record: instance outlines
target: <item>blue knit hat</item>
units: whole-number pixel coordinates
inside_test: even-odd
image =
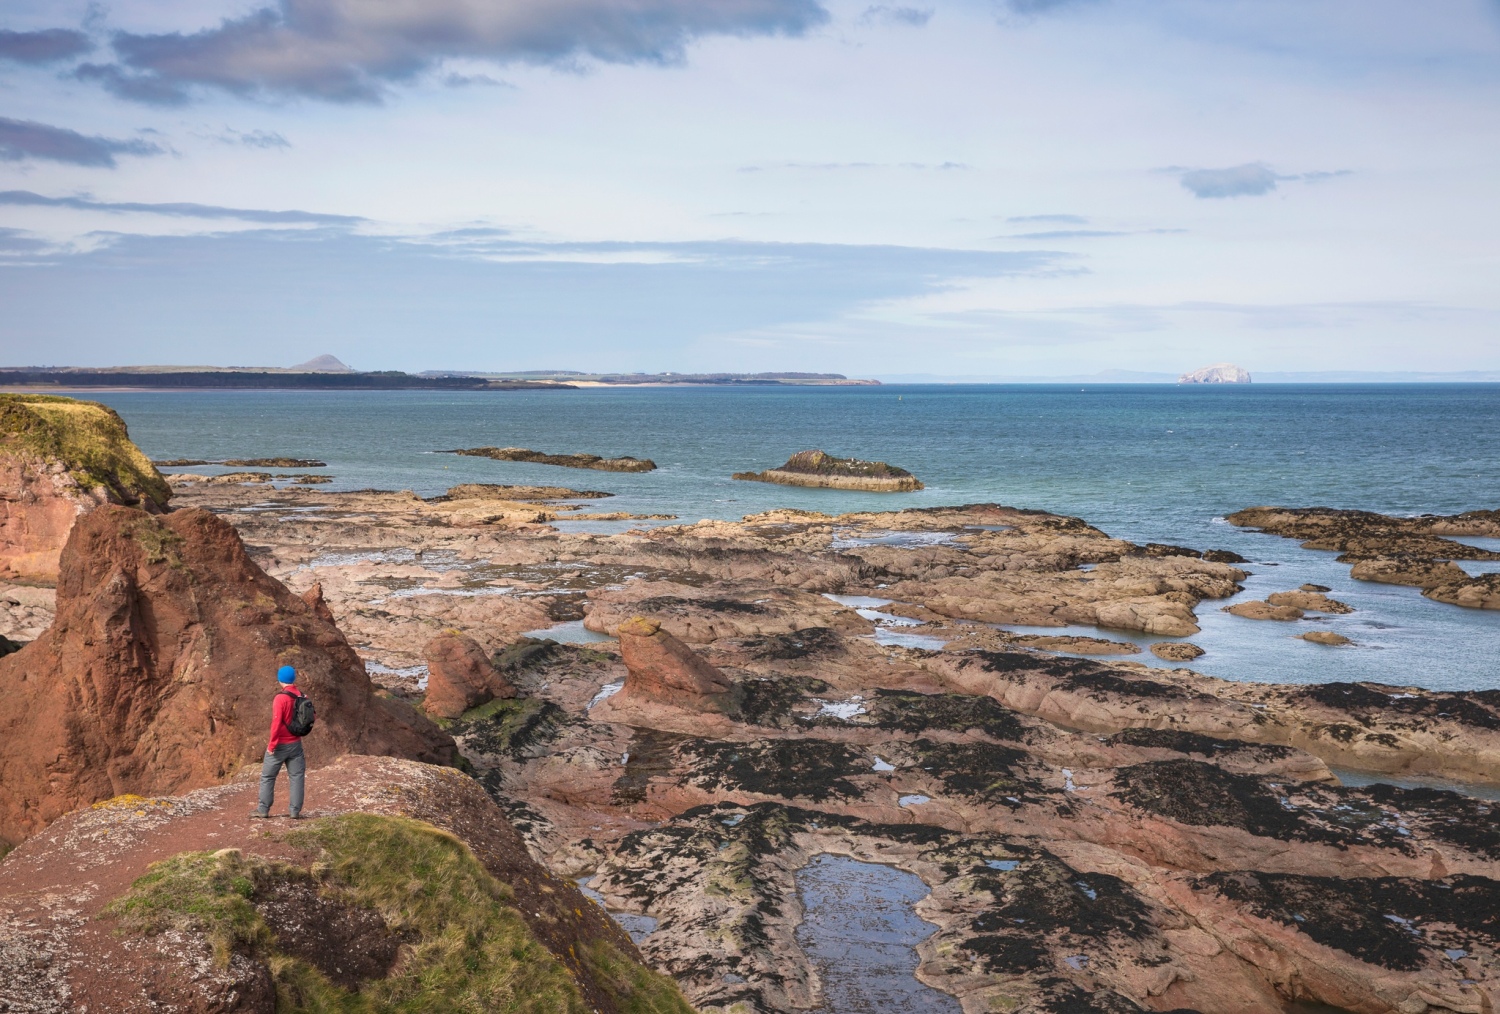
[[[285,665],[280,667],[277,673],[277,678],[280,683],[286,684],[290,684],[295,682],[297,675],[295,668],[289,665]]]

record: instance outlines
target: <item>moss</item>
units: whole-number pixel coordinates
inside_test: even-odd
[[[516,761],[522,761],[538,755],[571,721],[565,711],[551,702],[534,698],[495,699],[466,712],[457,720],[445,726],[460,742],[465,753],[491,757],[507,756]]]
[[[655,972],[630,959],[608,941],[598,939],[584,949],[583,956],[585,965],[601,988],[613,999],[624,1014],[692,1014],[693,1009],[683,997],[675,983],[668,977]]]
[[[164,510],[171,495],[170,488],[151,462],[130,440],[125,424],[115,411],[99,403],[51,395],[0,394],[0,448],[8,452],[61,461],[83,489],[103,489],[112,501],[134,505],[145,501]]]
[[[136,880],[128,892],[105,907],[104,914],[117,919],[120,930],[152,936],[170,930],[203,931],[212,946],[215,959],[221,968],[227,966],[231,955],[238,950],[261,951],[271,944],[271,934],[250,900],[254,896],[256,877],[272,871],[269,864],[228,851],[222,853],[188,852],[151,865],[146,874]]]
[[[150,934],[177,928],[205,933],[221,966],[237,951],[267,963],[278,991],[277,1010],[289,1014],[414,1014],[432,1011],[489,1011],[534,1014],[584,1014],[589,1008],[566,968],[537,940],[516,908],[512,889],[494,878],[459,839],[423,823],[405,818],[351,814],[319,821],[288,836],[291,843],[318,853],[311,871],[233,852],[184,854],[156,864],[105,910],[124,930]],[[255,905],[289,879],[315,883],[324,897],[378,913],[390,931],[405,941],[396,970],[385,978],[364,980],[354,990],[336,984],[310,964],[282,950]],[[606,942],[588,944],[584,963],[625,1014],[684,1014],[691,1011],[672,982],[649,971]]]

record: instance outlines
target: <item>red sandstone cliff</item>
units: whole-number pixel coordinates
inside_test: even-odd
[[[77,521],[61,555],[56,622],[41,638],[0,662],[0,839],[18,841],[78,806],[124,793],[170,794],[220,782],[264,751],[277,666],[291,663],[302,673],[298,684],[316,700],[320,722],[305,744],[313,767],[343,753],[385,754],[446,764],[455,756],[452,740],[408,706],[376,692],[353,650],[319,603],[303,601],[249,559],[235,530],[212,514],[195,509],[157,516],[134,509],[105,504]]]

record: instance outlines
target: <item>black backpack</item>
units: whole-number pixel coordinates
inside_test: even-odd
[[[287,691],[278,692],[294,698],[292,714],[286,725],[288,732],[297,737],[304,737],[312,731],[316,719],[314,705],[310,698],[304,694],[299,696]]]

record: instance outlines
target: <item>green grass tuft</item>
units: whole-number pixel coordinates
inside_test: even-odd
[[[114,410],[100,403],[50,395],[0,394],[0,450],[61,461],[76,481],[86,489],[104,489],[115,502],[134,505],[147,501],[164,510],[171,495],[169,486],[141,450],[131,442],[124,422]]]
[[[288,1014],[424,1014],[435,1011],[531,1014],[585,1014],[588,1008],[569,972],[535,937],[515,907],[511,888],[492,877],[458,838],[415,820],[353,813],[317,821],[288,837],[292,843],[319,852],[311,871],[233,852],[184,854],[156,864],[105,910],[125,931],[150,934],[175,929],[204,932],[222,966],[237,949],[265,961],[277,985],[279,1013]],[[324,896],[379,912],[390,930],[406,941],[394,972],[388,978],[364,982],[356,993],[335,984],[307,962],[279,951],[274,937],[253,905],[257,894],[279,878],[315,880]],[[601,940],[583,949],[588,968],[626,1014],[692,1014],[674,983],[631,960]]]
[[[239,949],[257,951],[269,945],[272,936],[249,899],[254,896],[257,874],[263,875],[270,865],[261,860],[246,859],[238,853],[188,852],[151,865],[147,873],[133,883],[131,890],[105,907],[104,914],[116,918],[122,931],[153,935],[172,929],[204,931],[220,967],[227,966],[232,953]]]

